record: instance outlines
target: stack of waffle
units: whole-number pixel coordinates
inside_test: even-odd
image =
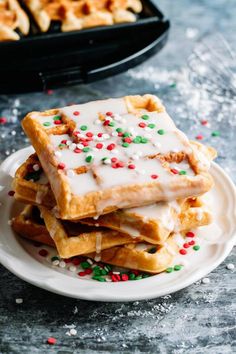
[[[22,123],[24,129],[31,141],[36,153],[32,155],[18,168],[14,180],[15,198],[27,204],[22,213],[13,220],[13,229],[23,237],[55,247],[61,258],[68,258],[80,255],[118,266],[153,273],[159,273],[170,267],[179,251],[175,237],[176,233],[186,233],[190,229],[209,224],[211,220],[211,213],[202,196],[214,185],[209,173],[210,163],[216,154],[214,150],[197,143],[190,142],[184,134],[176,128],[159,99],[151,94],[98,101],[41,112],[32,112],[25,117]]]
[[[20,39],[19,32],[26,36],[29,32],[30,23],[28,15],[31,15],[41,32],[47,32],[53,21],[59,23],[62,32],[77,30],[90,27],[110,25],[117,23],[124,23],[136,21],[136,14],[140,13],[142,9],[142,4],[140,0],[27,0],[23,1],[26,11],[23,11],[18,0],[0,0],[0,40],[16,40]]]

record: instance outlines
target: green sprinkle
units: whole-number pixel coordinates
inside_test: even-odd
[[[124,131],[123,130],[122,128],[118,128],[117,127],[116,132],[120,133]]]
[[[140,117],[144,120],[148,120],[149,118],[149,116],[148,115],[144,115]]]
[[[147,278],[151,276],[148,274],[143,274],[142,276],[143,278]]]
[[[84,147],[83,150],[83,152],[89,152],[91,149],[88,147]]]
[[[135,277],[135,280],[141,280],[142,279],[142,275],[139,275]]]
[[[95,272],[94,270],[94,275],[97,276],[101,276],[101,271],[100,270],[96,270]]]
[[[130,137],[131,135],[131,133],[125,132],[123,135],[123,137]]]
[[[104,269],[101,270],[101,275],[107,275],[108,272]]]
[[[218,131],[213,131],[211,135],[214,137],[216,137],[220,136],[220,132]]]
[[[153,247],[149,249],[148,252],[148,253],[153,254],[157,251],[157,248],[155,247]]]
[[[52,124],[50,122],[46,122],[42,124],[45,126],[50,126]]]
[[[138,144],[140,144],[142,139],[142,138],[138,136],[133,139],[133,143]]]
[[[144,137],[141,138],[141,143],[146,144],[148,141],[148,139]]]
[[[176,83],[174,82],[170,84],[169,87],[174,88],[176,88]]]
[[[156,132],[160,135],[164,135],[165,133],[166,132],[162,129],[160,129]]]
[[[83,269],[86,269],[91,267],[91,266],[88,262],[84,261],[86,262],[81,262],[81,264],[80,264]]]
[[[99,271],[102,269],[98,266],[95,266],[93,269],[94,272]]]
[[[100,276],[96,276],[96,275],[92,277],[92,279],[102,282],[106,282],[106,279]]]
[[[39,180],[40,178],[40,176],[41,172],[39,171],[37,171],[35,172],[26,173],[28,174],[23,178],[28,181],[31,180],[35,181],[35,182]]]
[[[174,269],[171,267],[170,267],[166,269],[166,272],[169,273],[173,272]]]
[[[59,144],[58,147],[60,148],[64,148],[68,145],[64,144]]]
[[[126,148],[129,147],[130,144],[126,142],[125,142],[121,145]]]
[[[61,116],[57,115],[58,116],[54,116],[53,118],[54,122],[56,120],[61,120]]]
[[[182,269],[182,265],[175,265],[174,268],[175,271],[178,271]]]
[[[188,173],[184,170],[180,170],[182,171],[179,171],[179,175],[186,175]]]
[[[81,125],[83,126],[80,126],[80,129],[83,131],[85,131],[89,128],[85,125]]]
[[[115,122],[111,122],[107,125],[113,127],[115,126]]]
[[[135,274],[134,273],[130,273],[129,276],[129,280],[134,280],[135,278]]]
[[[87,163],[91,163],[93,160],[94,159],[93,156],[89,155],[90,156],[87,156],[85,160]]]
[[[52,257],[51,260],[52,262],[60,259],[56,256]]]
[[[193,248],[196,252],[197,251],[200,249],[200,246],[198,245],[194,245]]]
[[[103,268],[108,272],[112,270],[110,269],[112,269],[110,265],[107,265]]]
[[[148,123],[148,127],[152,129],[155,128],[156,125],[152,123],[150,123],[149,125]]]

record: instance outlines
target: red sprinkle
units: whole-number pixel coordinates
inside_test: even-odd
[[[83,151],[81,149],[77,148],[75,148],[74,151],[76,153],[81,153]]]
[[[60,120],[55,120],[54,123],[56,125],[58,125],[62,123],[62,121]]]
[[[193,237],[196,235],[192,232],[190,231],[186,233],[186,236],[189,237]]]
[[[157,179],[158,177],[158,175],[154,174],[152,175],[151,176],[152,179]]]
[[[107,150],[111,150],[110,151],[114,149],[115,148],[115,144],[113,142],[111,145],[110,143],[107,147]]]
[[[65,164],[63,163],[59,163],[58,165],[58,169],[64,169],[65,168]]]
[[[77,116],[81,113],[79,111],[75,111],[74,110],[73,115]]]
[[[110,166],[115,169],[119,168],[120,167],[116,164],[118,163],[114,163]]]
[[[122,131],[121,133],[120,131],[118,134],[119,137],[122,137],[123,135]]]
[[[121,168],[122,168],[126,165],[121,161],[119,161],[118,163],[117,161],[117,166]]]
[[[202,134],[198,134],[196,137],[197,140],[202,140],[203,139],[203,135]]]
[[[85,147],[89,145],[89,143],[87,141],[83,141],[81,142],[84,147],[85,145]]]
[[[178,174],[180,172],[178,170],[173,168],[172,170],[171,168],[171,172],[174,174]]]
[[[79,258],[74,258],[72,261],[73,265],[77,266],[78,265],[82,262],[81,261]]]
[[[77,274],[80,276],[85,276],[86,275],[85,271],[82,271]]]
[[[115,157],[114,157],[110,160],[114,163],[117,162],[118,159]]]
[[[5,117],[0,117],[0,124],[4,124],[8,121],[7,120]]]
[[[103,133],[98,133],[97,135],[98,137],[102,137]]]
[[[139,127],[144,128],[146,127],[146,124],[144,122],[140,122],[142,123],[139,123]]]
[[[195,244],[195,241],[193,240],[189,242],[189,245],[192,246]]]
[[[67,259],[63,259],[66,264],[71,263],[72,262],[71,258]]]
[[[90,268],[86,269],[84,271],[85,274],[90,274],[94,271]]]
[[[122,274],[121,278],[123,282],[124,281],[127,281],[129,278],[127,274]]]
[[[63,140],[62,139],[61,144],[66,144],[67,142],[67,140]]]
[[[75,136],[77,136],[81,133],[78,131],[74,131],[73,134]]]
[[[133,164],[131,164],[127,166],[129,167],[127,168],[131,169],[135,169],[136,166]]]
[[[96,146],[97,149],[102,149],[103,145],[102,143],[97,143]]]
[[[16,191],[9,191],[8,194],[10,196],[14,196],[15,192]]]
[[[181,255],[186,255],[187,253],[188,252],[184,249],[180,249],[179,252]]]
[[[110,122],[110,120],[105,120],[103,124],[104,126],[108,126]]]
[[[47,340],[47,342],[48,344],[52,345],[56,344],[57,340],[53,337],[49,337]]]
[[[113,115],[113,113],[111,112],[106,112],[106,115],[112,117]]]
[[[190,246],[190,244],[188,243],[184,243],[183,246],[185,248],[189,248]]]
[[[124,137],[124,142],[131,143],[132,141],[132,139],[128,137],[126,137],[125,139]]]
[[[138,270],[132,270],[131,272],[135,274],[135,276],[138,276],[140,274]]]
[[[202,120],[201,123],[203,125],[207,125],[208,123],[208,121],[206,120]]]
[[[45,249],[41,249],[38,253],[40,256],[45,257],[48,255],[48,251]]]
[[[112,282],[118,282],[118,278],[117,280],[116,275],[112,274],[111,276]]]
[[[49,89],[45,92],[49,95],[52,95],[54,93],[53,90]]]
[[[92,136],[93,138],[93,133],[92,132],[88,132],[87,131],[86,136],[91,138]]]

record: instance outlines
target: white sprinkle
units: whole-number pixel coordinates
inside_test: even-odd
[[[13,115],[17,116],[18,112],[18,109],[17,108],[13,108],[12,111]]]
[[[97,224],[96,222],[95,227],[99,227],[100,226],[98,222]]]
[[[87,261],[91,266],[93,263],[93,261],[92,260],[88,258]]]
[[[99,215],[97,215],[92,218],[95,220],[97,220],[99,217]]]
[[[72,264],[69,268],[69,269],[71,272],[75,272],[76,271],[76,267],[73,265]]]
[[[12,152],[13,153],[16,151],[13,147]]]
[[[71,169],[70,168],[67,172],[67,176],[71,178],[75,176],[75,172]]]
[[[115,137],[118,136],[118,132],[114,131],[114,133],[113,131],[111,135]]]
[[[77,314],[78,313],[78,309],[76,305],[73,311],[73,314]]]
[[[116,274],[120,274],[120,272],[116,271],[118,272],[114,271],[111,273]]]
[[[12,220],[8,220],[8,225],[12,226],[10,225],[12,225]]]
[[[132,159],[135,160],[139,160],[140,157],[137,155],[133,155]]]
[[[230,263],[228,264],[227,264],[226,268],[229,270],[233,270],[235,268],[234,264]]]
[[[103,159],[103,163],[107,165],[111,164],[111,159],[108,158],[104,160]]]
[[[34,171],[39,171],[40,167],[38,164],[34,164],[33,167]]]
[[[108,134],[103,134],[103,137],[105,140],[110,138],[110,135]]]
[[[195,38],[198,34],[199,32],[197,28],[192,28],[190,27],[186,29],[185,33],[187,38],[191,39]]]
[[[83,149],[85,147],[81,144],[77,144],[76,147],[80,149]]]
[[[202,281],[203,284],[209,284],[210,283],[210,279],[206,277],[207,278],[203,278]]]
[[[11,135],[15,136],[16,135],[16,131],[14,129],[11,133]]]
[[[119,122],[123,119],[122,118],[119,114],[114,114],[113,117],[113,119],[117,121],[118,122]]]
[[[22,304],[23,303],[23,299],[21,298],[16,298],[15,300],[16,304]]]
[[[67,146],[69,146],[73,143],[69,140],[67,140],[66,143]]]
[[[5,134],[1,134],[1,138],[4,139],[6,135]]]
[[[61,268],[65,268],[66,267],[66,263],[64,261],[60,261],[59,264],[60,269]]]
[[[11,153],[7,150],[6,149],[5,153],[7,156]]]
[[[76,144],[75,143],[71,143],[73,144],[69,145],[69,150],[74,150],[76,148]]]
[[[91,149],[93,150],[91,151],[97,152],[95,151],[99,151],[99,149],[95,147]]]
[[[54,152],[55,156],[60,157],[62,156],[62,153],[60,151],[56,151]]]
[[[102,123],[103,122],[99,119],[97,119],[97,121],[96,119],[94,123],[97,125],[101,125]]]
[[[20,100],[19,99],[15,99],[15,102],[14,100],[13,104],[15,107],[19,107],[20,105]]]
[[[77,330],[73,328],[71,328],[69,332],[71,333],[69,334],[73,336],[77,334]]]
[[[57,266],[59,265],[60,261],[58,260],[54,260],[53,262],[52,260],[52,265]]]

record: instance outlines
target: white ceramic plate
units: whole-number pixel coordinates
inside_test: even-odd
[[[67,270],[52,266],[45,258],[39,257],[37,249],[28,242],[19,240],[11,229],[8,220],[19,212],[19,204],[14,202],[14,198],[8,196],[8,192],[11,188],[12,177],[17,167],[34,151],[30,147],[21,150],[8,157],[0,167],[0,209],[1,213],[0,224],[0,262],[10,271],[25,281],[52,292],[75,298],[100,301],[131,301],[154,298],[175,292],[186,287],[205,276],[215,268],[227,257],[235,243],[236,235],[236,194],[234,185],[229,178],[219,166],[213,163],[211,171],[215,181],[215,186],[208,194],[208,200],[211,205],[215,221],[212,225],[200,228],[195,239],[201,247],[199,251],[189,250],[186,256],[179,255],[176,259],[174,264],[184,264],[183,270],[170,273],[164,273],[137,281],[118,282],[116,283],[95,281],[91,279],[80,278]]]

